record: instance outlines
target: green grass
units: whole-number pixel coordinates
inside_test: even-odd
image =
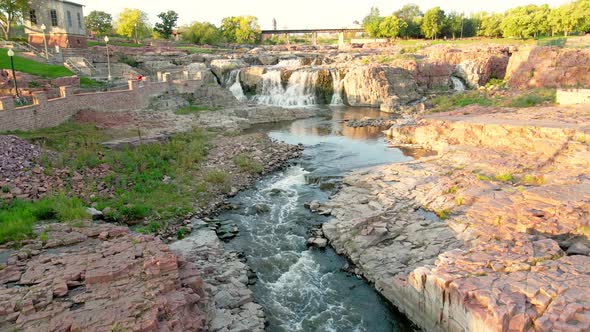
[[[58,127],[27,132],[12,132],[16,135],[58,152],[56,157],[44,157],[43,162],[47,169],[68,167],[71,171],[77,171],[83,174],[86,168],[106,164],[110,166],[110,173],[102,181],[107,186],[115,189],[112,198],[108,195],[102,196],[96,192],[89,192],[85,199],[90,203],[90,195],[100,211],[108,206],[111,211],[107,216],[113,221],[125,222],[150,217],[165,219],[185,214],[193,210],[193,204],[205,201],[208,193],[217,188],[215,184],[209,185],[196,184],[195,175],[199,174],[200,164],[206,157],[210,135],[206,132],[197,130],[193,132],[179,134],[162,143],[148,144],[120,150],[110,150],[103,147],[100,143],[113,137],[91,125],[67,123]],[[96,191],[96,184],[93,179],[85,179],[87,189]],[[170,177],[171,181],[162,181],[166,177]],[[225,190],[225,182],[219,190]]]
[[[207,106],[191,105],[184,107],[175,111],[174,113],[178,115],[185,115],[197,113],[211,110],[211,108]]]
[[[469,91],[469,92],[450,95],[443,95],[435,97],[432,101],[435,106],[435,112],[441,112],[448,111],[457,108],[464,107],[469,105],[492,106],[496,103],[494,99],[487,96],[477,91]]]
[[[84,204],[80,199],[70,198],[63,194],[59,194],[54,196],[46,198],[33,202],[18,200],[0,203],[0,244],[13,241],[20,241],[29,238],[33,235],[33,226],[40,221],[54,220],[64,222],[82,220],[88,217]]]
[[[526,175],[525,175],[520,179],[519,183],[530,186],[539,186],[545,184],[546,182],[545,178],[541,175],[539,176],[528,174]]]
[[[234,158],[234,163],[241,171],[250,173],[255,174],[261,173],[264,169],[262,165],[251,157],[250,155],[243,153]]]
[[[556,89],[539,88],[541,89],[533,89],[519,92],[515,95],[511,94],[490,96],[487,92],[475,91],[468,91],[464,93],[459,93],[448,95],[439,95],[432,99],[434,106],[433,112],[444,112],[471,105],[509,107],[524,108],[529,107],[533,107],[544,104],[551,104],[555,103],[556,93]],[[501,85],[501,81],[494,81],[494,83]]]
[[[556,97],[556,90],[552,89],[536,89],[527,92],[523,95],[515,98],[506,102],[505,101],[505,106],[512,107],[517,107],[521,108],[528,107],[533,107],[541,104],[548,103],[555,103]]]
[[[97,81],[86,77],[80,77],[80,87],[83,88],[101,88],[106,87],[107,83],[101,81]]]
[[[510,182],[514,181],[514,177],[513,174],[509,173],[503,173],[501,174],[497,174],[495,177],[495,178],[497,181],[506,182]]]
[[[481,174],[476,174],[476,178],[481,181],[486,181],[488,182],[493,180],[489,177],[485,175]]]
[[[15,70],[21,72],[46,78],[55,78],[69,76],[74,76],[73,72],[63,66],[43,63],[35,61],[15,55],[14,60]],[[7,49],[0,49],[0,68],[5,69],[10,69],[10,59],[7,54]]]

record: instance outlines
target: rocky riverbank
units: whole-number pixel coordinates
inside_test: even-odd
[[[387,132],[394,145],[427,147],[437,151],[438,155],[404,163],[375,168],[355,173],[345,178],[342,190],[319,208],[321,213],[332,215],[333,219],[323,226],[324,233],[338,252],[349,257],[363,275],[387,298],[419,326],[429,331],[572,330],[590,329],[589,287],[590,204],[589,159],[590,114],[583,108],[539,108],[527,111],[470,107],[451,113],[427,116],[411,121],[402,121]]]

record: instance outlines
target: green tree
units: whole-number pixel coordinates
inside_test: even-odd
[[[369,14],[363,19],[362,25],[366,32],[372,37],[380,37],[380,24],[383,19],[380,15],[380,10],[376,7],[372,7]]]
[[[160,34],[164,39],[169,39],[172,34],[178,20],[179,16],[177,12],[170,10],[172,11],[162,12],[158,16],[161,20],[161,22],[156,23],[153,30]]]
[[[398,37],[404,34],[407,27],[407,23],[401,19],[394,15],[386,17],[381,21],[379,28],[379,34],[380,36],[395,40]]]
[[[541,6],[531,5],[518,7],[508,10],[501,24],[502,33],[504,37],[517,37],[523,39],[537,37],[541,34],[547,33],[550,27],[549,22],[549,7],[546,5]]]
[[[452,12],[447,16],[445,25],[446,29],[447,30],[449,35],[454,39],[458,36],[462,36],[462,31],[464,23],[464,15],[456,12]]]
[[[112,23],[112,16],[104,11],[92,11],[85,17],[85,21],[86,29],[95,33],[99,35],[105,35],[111,32],[113,28]]]
[[[481,23],[478,31],[478,35],[481,36],[493,38],[501,37],[503,32],[502,31],[501,25],[505,15],[498,13],[490,14],[486,13],[482,13]]]
[[[444,26],[445,20],[445,14],[443,10],[439,7],[435,7],[427,11],[424,16],[421,27],[422,28],[422,32],[426,38],[430,38],[435,39],[442,31]]]
[[[221,31],[214,25],[208,22],[194,22],[189,26],[185,26],[180,29],[182,38],[185,41],[195,44],[204,44],[215,45],[220,43],[223,41],[223,37]]]
[[[29,10],[29,0],[0,0],[0,26],[4,35],[5,39],[9,39],[11,37],[12,27],[15,21],[23,17],[23,14]]]
[[[407,38],[412,37],[416,38],[420,37],[421,31],[420,27],[421,23],[422,13],[418,5],[413,4],[409,4],[404,6],[393,14],[405,22],[407,26],[404,30],[403,36]]]
[[[138,9],[131,9],[127,8],[122,11],[117,20],[116,27],[116,33],[120,35],[125,36],[130,39],[134,39],[136,44],[141,39],[150,35],[152,30],[149,23],[148,16],[146,13]]]
[[[228,42],[241,43],[255,43],[259,40],[261,32],[257,17],[251,16],[240,16],[236,17],[227,17],[222,20],[221,30],[223,35]]]

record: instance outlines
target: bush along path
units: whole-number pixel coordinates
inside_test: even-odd
[[[168,137],[156,143],[106,148],[101,143],[114,138],[113,134],[88,125],[69,123],[59,127],[31,132],[21,132],[0,136],[0,143],[3,148],[0,157],[0,196],[2,200],[0,207],[0,243],[25,240],[31,237],[36,224],[47,220],[70,222],[91,218],[88,212],[107,221],[131,226],[140,233],[156,234],[169,241],[181,238],[192,230],[189,220],[193,216],[203,217],[222,206],[225,198],[252,184],[259,177],[285,165],[288,160],[300,156],[302,148],[272,141],[264,134],[256,134],[224,136],[220,133],[197,130]]]

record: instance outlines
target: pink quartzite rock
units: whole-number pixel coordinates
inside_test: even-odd
[[[0,330],[49,331],[206,331],[204,308],[207,301],[199,273],[191,263],[180,261],[157,239],[147,236],[130,234],[127,228],[108,225],[87,225],[81,228],[70,228],[63,225],[48,225],[46,248],[51,247],[51,253],[43,249],[31,257],[14,253],[7,266],[0,271]],[[24,247],[21,252],[43,244],[34,242]],[[9,286],[12,281],[21,287]]]

